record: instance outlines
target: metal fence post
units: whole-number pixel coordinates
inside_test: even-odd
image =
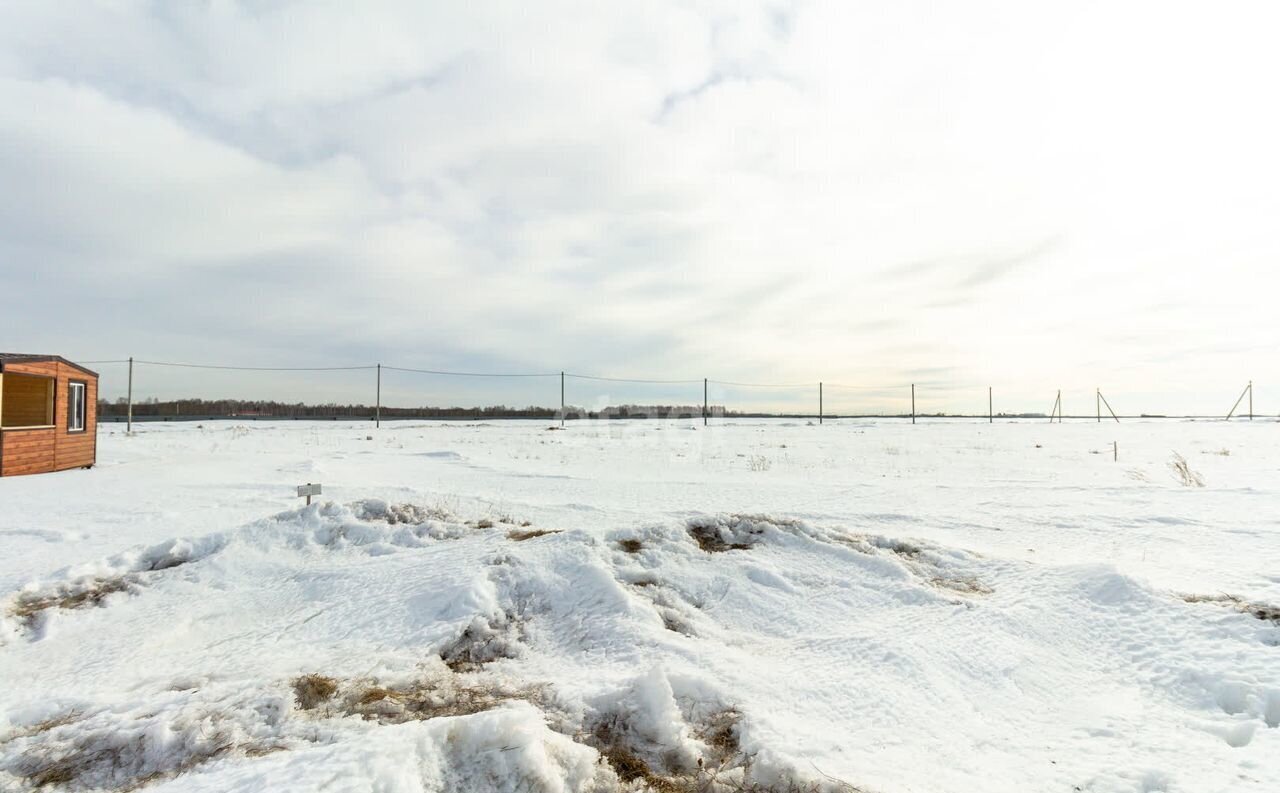
[[[132,396],[133,368],[133,357],[130,355],[129,362],[127,396],[127,433],[131,433],[133,411]]]

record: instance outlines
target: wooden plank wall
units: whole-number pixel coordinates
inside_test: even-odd
[[[47,428],[28,430],[6,430],[3,434],[3,445],[0,449],[0,476],[8,476],[55,471],[55,430]]]
[[[55,427],[33,430],[8,429],[3,431],[0,443],[0,476],[6,476],[45,472],[90,466],[96,462],[96,442],[97,378],[72,366],[56,361],[32,363],[9,362],[5,365],[6,385],[10,374],[34,374],[55,378],[54,409]],[[86,382],[86,419],[84,432],[68,433],[68,385],[72,380]]]
[[[97,383],[96,378],[60,362],[58,368],[55,407],[56,444],[55,449],[55,471],[89,466],[95,464]],[[86,386],[85,392],[86,406],[85,431],[69,433],[69,385],[71,381],[85,382]]]

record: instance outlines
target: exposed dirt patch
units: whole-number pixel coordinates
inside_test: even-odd
[[[1267,620],[1280,624],[1280,607],[1271,605],[1254,603],[1247,606],[1247,613],[1260,620]]]
[[[731,550],[745,550],[751,548],[751,543],[726,541],[719,527],[712,525],[696,525],[688,527],[688,532],[703,551],[710,553],[724,552]]]
[[[515,541],[520,542],[548,535],[560,533],[562,530],[550,529],[539,530],[537,529],[530,529],[526,530],[515,530],[508,532],[507,538]]]
[[[691,519],[687,522],[687,531],[703,551],[711,553],[747,549],[763,541],[767,533],[772,531],[793,534],[804,533],[803,524],[796,520],[757,514],[736,514],[700,517]]]
[[[644,546],[642,541],[637,539],[623,539],[618,542],[619,548],[627,553],[634,554],[638,554],[643,550]]]
[[[514,658],[518,656],[523,622],[515,614],[505,614],[497,619],[476,618],[457,638],[443,646],[439,651],[440,659],[455,673],[475,671],[484,665],[503,658]]]

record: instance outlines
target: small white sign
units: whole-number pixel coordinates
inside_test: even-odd
[[[319,495],[322,493],[321,484],[317,483],[313,484],[310,483],[297,486],[297,497],[309,497]]]

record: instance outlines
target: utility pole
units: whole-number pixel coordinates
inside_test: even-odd
[[[565,424],[565,373],[563,370],[560,374],[560,392],[561,400],[560,423],[561,428],[563,428]]]
[[[993,387],[989,386],[989,423],[993,423],[993,403],[992,388]]]
[[[375,418],[375,426],[376,428],[380,427],[380,410],[381,404],[380,400],[381,384],[381,370],[382,366],[379,362],[376,368],[377,374]]]
[[[1117,423],[1121,422],[1104,396],[1102,396],[1099,388],[1097,392],[1101,404],[1107,407],[1110,414]]]
[[[1101,419],[1100,411],[1101,403],[1100,388],[1096,388],[1095,393],[1095,398],[1097,418],[1097,423],[1100,423]]]
[[[821,425],[823,422],[823,384],[820,380],[819,385],[819,424]]]
[[[132,398],[133,366],[133,358],[131,355],[129,359],[127,401],[127,434],[131,434],[132,418],[133,413]]]
[[[704,426],[707,426],[708,420],[708,379],[704,377],[704,399],[703,412]]]
[[[1246,396],[1249,398],[1249,418],[1252,419],[1253,411],[1253,387],[1251,379],[1247,386],[1242,392],[1234,405],[1225,418],[1229,421]]]
[[[916,423],[916,414],[915,391],[915,386],[914,382],[911,386],[911,421],[913,425]]]

